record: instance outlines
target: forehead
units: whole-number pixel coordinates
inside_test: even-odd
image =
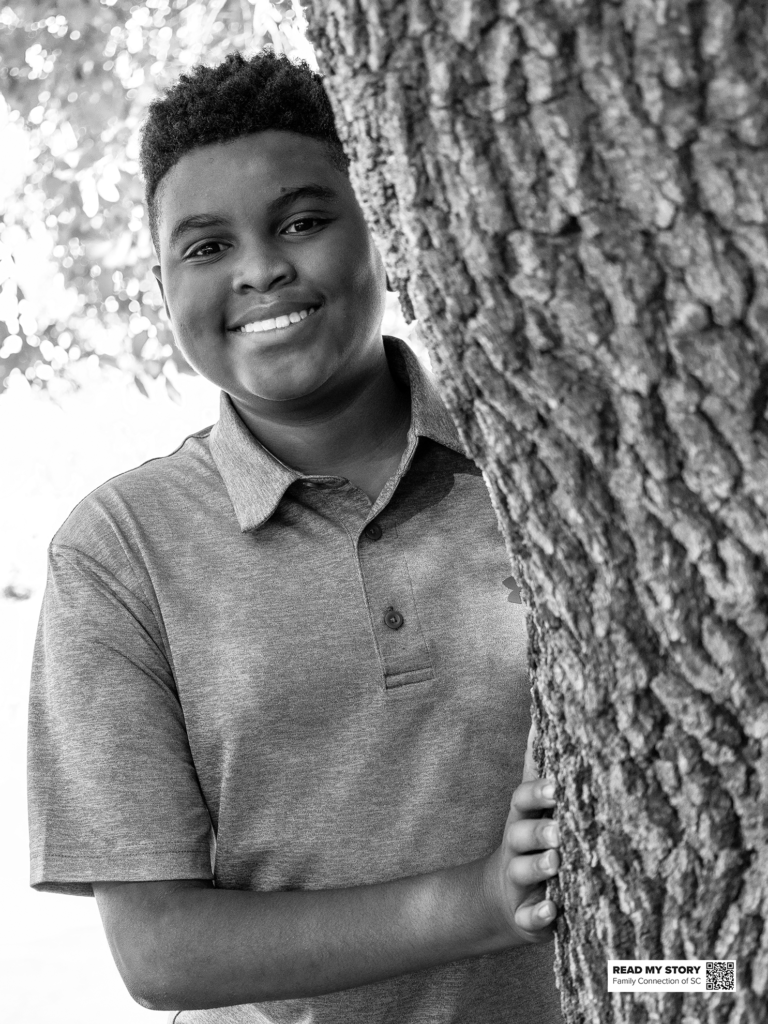
[[[323,141],[291,132],[265,131],[224,143],[216,143],[194,149],[182,156],[162,180],[155,197],[157,215],[161,236],[167,236],[176,221],[190,215],[208,213],[225,207],[234,208],[261,203],[265,205],[285,192],[312,183],[326,186],[346,198],[355,199],[348,178],[334,166],[328,146]]]

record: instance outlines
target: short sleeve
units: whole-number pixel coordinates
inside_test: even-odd
[[[179,878],[211,878],[212,825],[192,759],[183,716],[158,617],[145,600],[115,574],[78,549],[51,547],[46,588],[36,642],[30,700],[28,762],[31,868],[31,885],[40,890],[92,895],[91,881],[145,881]]]

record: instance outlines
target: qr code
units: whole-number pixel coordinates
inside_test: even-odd
[[[735,986],[735,961],[706,961],[706,989],[709,991],[733,991]]]

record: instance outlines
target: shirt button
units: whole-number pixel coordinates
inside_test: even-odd
[[[375,522],[372,522],[365,527],[363,532],[365,536],[374,541],[376,541],[381,538],[383,532],[379,524]]]
[[[402,627],[404,623],[404,619],[402,615],[391,607],[387,611],[384,617],[384,621],[388,628],[393,630],[397,630]]]

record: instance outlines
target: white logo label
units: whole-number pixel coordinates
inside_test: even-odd
[[[632,991],[637,992],[654,991],[683,992],[733,992],[736,987],[736,960],[609,960],[607,968],[608,991]]]

